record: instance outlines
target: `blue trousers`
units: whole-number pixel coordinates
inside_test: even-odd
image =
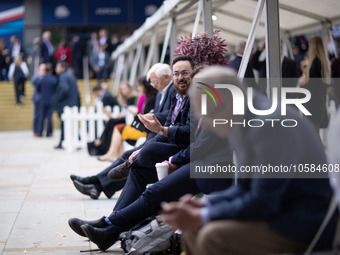
[[[39,104],[41,103],[37,102],[34,102],[34,107],[33,124],[33,132],[37,134],[39,133]]]
[[[209,193],[211,192],[225,189],[232,184],[232,180],[228,179],[194,179],[190,178],[190,164],[186,164],[165,178],[155,183],[147,189],[133,202],[124,208],[116,209],[114,213],[109,218],[111,222],[115,225],[128,229],[135,225],[142,220],[148,217],[157,214],[161,209],[159,204],[163,201],[169,202],[178,200],[182,196],[189,193],[194,195],[200,193]],[[130,172],[130,173],[127,183],[128,184],[130,180],[137,184],[138,182],[138,178],[134,173],[136,172]]]
[[[39,130],[38,134],[41,136],[44,128],[44,123],[45,119],[47,120],[47,124],[46,133],[47,136],[51,135],[53,131],[52,128],[52,109],[51,105],[40,105],[39,114]]]
[[[143,148],[137,156],[131,166],[131,169],[122,192],[113,210],[118,210],[124,208],[128,205],[136,200],[145,190],[147,184],[154,183],[158,181],[155,165],[156,163],[161,162],[168,159],[170,156],[174,155],[182,149],[182,148],[174,144],[159,142],[151,142],[145,144]]]

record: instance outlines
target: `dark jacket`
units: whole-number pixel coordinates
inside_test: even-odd
[[[53,61],[53,55],[50,55],[49,52],[48,48],[46,44],[43,40],[40,46],[40,55],[42,59],[42,62],[45,63],[52,63]]]
[[[103,96],[101,100],[103,104],[103,106],[108,106],[113,107],[117,105],[119,105],[116,99],[110,92],[106,91],[105,91]]]
[[[320,123],[324,119],[326,112],[326,97],[327,85],[322,81],[321,76],[321,62],[319,58],[315,58],[312,63],[310,70],[310,76],[308,81],[304,88],[309,90],[311,94],[311,98],[305,105],[308,111],[312,114],[309,118],[312,122]]]
[[[282,63],[282,79],[283,77],[282,83],[282,87],[296,87],[297,85],[298,80],[297,65],[295,61],[286,57],[284,57]]]
[[[230,63],[229,61],[228,67],[229,67],[233,68],[237,73],[239,69],[242,59],[242,57],[240,56],[236,56]],[[245,78],[254,78],[254,74],[250,64],[248,63],[244,77]]]
[[[169,110],[167,118],[164,125],[166,127],[168,127],[168,135],[166,139],[169,143],[175,144],[181,147],[186,148],[190,143],[190,142],[194,140],[194,136],[197,125],[197,120],[193,119],[191,121],[190,106],[190,100],[188,96],[184,99],[184,104],[182,110],[181,109],[173,124],[171,120],[172,118],[172,114],[175,108],[177,100],[175,95],[173,96],[171,102],[170,110]],[[157,135],[155,138],[156,140],[159,138],[162,140],[166,137]]]
[[[50,74],[48,74],[43,76],[38,80],[37,85],[37,92],[40,93],[40,105],[44,106],[49,105],[51,105],[53,97],[57,84],[57,79],[54,75]]]
[[[214,193],[209,197],[208,215],[211,220],[226,219],[232,219],[246,221],[267,221],[274,231],[292,240],[304,243],[308,245],[314,237],[326,214],[332,193],[326,173],[316,173],[324,176],[324,178],[294,178],[286,173],[284,178],[274,178],[270,179],[260,178],[245,179],[239,178],[237,186],[233,186],[225,191]],[[236,153],[238,161],[238,166],[254,166],[267,165],[278,166],[282,165],[289,166],[309,164],[321,165],[326,164],[326,158],[323,147],[315,130],[305,118],[300,118],[296,112],[288,108],[286,119],[294,119],[298,121],[298,126],[287,128],[278,125],[274,129],[269,122],[260,128],[240,127],[235,128],[230,135],[229,140],[232,147]],[[333,217],[321,238],[318,247],[322,249],[330,248],[334,235],[337,220]],[[274,113],[268,116],[255,116],[248,112],[245,119],[282,119],[280,106]],[[256,92],[254,105],[256,109],[267,109],[271,102],[263,96],[259,96]]]
[[[80,106],[80,102],[79,93],[77,85],[77,81],[76,77],[69,72],[67,71],[66,71],[59,75],[59,80],[53,101],[54,108],[59,112],[63,112],[63,108],[66,106],[72,107],[73,106]]]
[[[169,86],[167,90],[161,105],[159,103],[161,98],[161,94],[159,93],[157,94],[156,99],[154,110],[154,113],[157,118],[160,122],[160,123],[164,125],[165,122],[168,115],[171,104],[171,99],[176,93],[173,83],[173,81]]]

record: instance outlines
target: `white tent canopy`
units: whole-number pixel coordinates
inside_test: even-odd
[[[200,33],[206,31],[210,32],[217,29],[221,30],[220,35],[230,47],[241,40],[248,40],[248,48],[253,47],[253,41],[260,41],[266,38],[274,47],[268,47],[268,57],[278,51],[278,43],[281,38],[313,32],[323,29],[324,39],[330,38],[330,30],[333,24],[340,24],[340,0],[325,0],[321,1],[315,0],[261,0],[257,1],[253,0],[165,0],[162,5],[153,16],[149,17],[142,26],[138,29],[118,47],[111,57],[116,60],[115,71],[115,84],[119,84],[121,80],[129,80],[134,83],[136,74],[145,74],[150,66],[156,62],[163,62],[168,44],[171,52],[175,49],[178,38],[182,35]],[[165,46],[160,54],[156,46],[161,43]],[[143,48],[149,46],[149,51],[145,57]],[[268,74],[277,77],[277,73],[269,70]],[[273,56],[274,61],[278,56]]]

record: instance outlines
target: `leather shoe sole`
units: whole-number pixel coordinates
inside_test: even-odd
[[[126,231],[122,229],[113,225],[108,226],[110,227],[102,228],[95,228],[88,224],[83,224],[85,225],[81,225],[81,228],[87,237],[94,243],[98,246],[98,248],[104,251],[111,247],[118,239],[121,232]]]
[[[71,173],[70,177],[72,181],[75,181],[76,180],[82,183],[83,184],[91,184],[89,181],[89,177],[83,177],[72,174]]]
[[[89,196],[93,199],[98,199],[99,195],[100,195],[100,191],[98,190],[94,184],[84,184],[76,180],[73,181],[73,182],[76,189],[81,193]]]
[[[82,229],[81,230],[81,225],[87,224],[96,227],[106,227],[107,225],[105,222],[105,218],[104,216],[99,219],[94,221],[86,221],[76,218],[70,218],[68,221],[68,223],[72,230],[81,236],[86,237],[86,236]]]
[[[111,181],[116,182],[122,181],[127,179],[127,178],[129,174],[130,169],[128,168],[129,164],[129,162],[127,161],[115,167],[108,172],[107,176]]]

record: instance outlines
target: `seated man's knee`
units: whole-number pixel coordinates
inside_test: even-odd
[[[227,248],[232,246],[231,242],[233,242],[233,235],[234,225],[232,221],[215,221],[207,224],[202,227],[198,233],[196,239],[196,244],[198,249],[201,253],[205,255],[212,254],[224,254],[224,252],[227,252]]]

